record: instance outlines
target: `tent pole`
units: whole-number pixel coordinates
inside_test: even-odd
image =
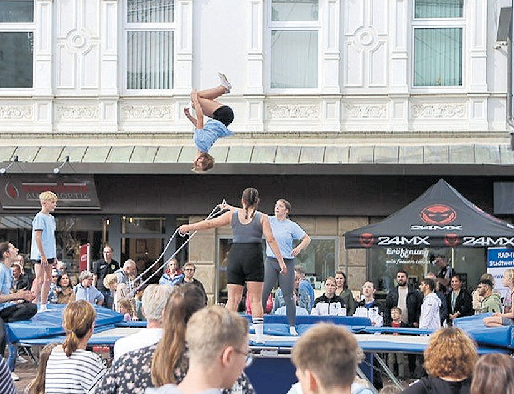
[[[451,266],[455,271],[455,248],[451,248]]]

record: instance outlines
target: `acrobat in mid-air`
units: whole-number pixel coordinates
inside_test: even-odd
[[[198,151],[193,163],[193,171],[203,172],[211,169],[214,165],[214,159],[208,152],[217,139],[233,135],[233,134],[227,127],[233,122],[234,118],[233,110],[229,106],[219,103],[216,99],[224,94],[229,93],[232,87],[224,74],[218,73],[221,83],[219,86],[205,90],[191,92],[191,104],[196,114],[196,118],[191,115],[189,108],[184,108],[184,113],[195,127],[194,136],[194,142]],[[204,116],[211,118],[204,122]]]

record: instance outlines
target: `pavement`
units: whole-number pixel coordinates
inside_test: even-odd
[[[23,393],[26,387],[35,377],[37,372],[37,366],[32,361],[27,358],[29,357],[23,357],[29,361],[23,364],[18,363],[15,369],[15,373],[19,376],[20,380],[14,383],[19,394]]]

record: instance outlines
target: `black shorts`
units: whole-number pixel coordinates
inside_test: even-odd
[[[55,258],[49,258],[51,259],[47,259],[48,264],[50,265],[54,264]],[[41,260],[32,260],[33,264],[41,264]]]
[[[264,272],[263,249],[261,243],[233,243],[228,257],[227,278],[227,283],[229,284],[244,285],[245,282],[264,282]]]
[[[213,119],[217,120],[221,122],[226,126],[227,126],[232,123],[234,119],[234,115],[233,110],[228,106],[224,105],[216,109],[213,113]]]

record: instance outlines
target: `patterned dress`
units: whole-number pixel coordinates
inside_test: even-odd
[[[147,387],[154,387],[151,378],[151,368],[152,358],[157,345],[155,344],[125,354],[120,357],[105,374],[104,378],[96,390],[94,394],[144,394]],[[221,392],[224,394],[230,394],[233,392],[247,394],[255,394],[253,387],[247,376],[243,373],[239,378],[232,389],[226,389]],[[180,383],[186,375],[189,364],[188,352],[186,351],[183,356],[174,372],[176,384]]]

